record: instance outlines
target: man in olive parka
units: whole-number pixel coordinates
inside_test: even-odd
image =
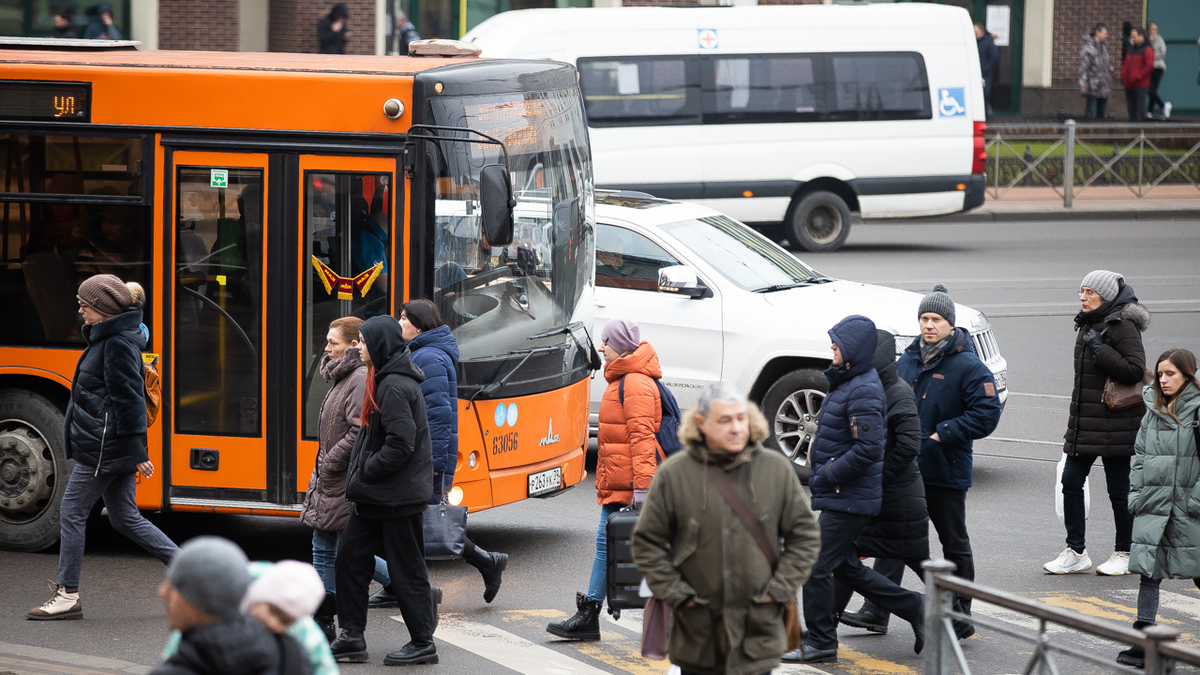
[[[786,457],[761,445],[768,434],[767,422],[736,388],[720,382],[703,390],[697,409],[682,416],[680,433],[685,449],[672,455],[658,468],[633,535],[633,558],[655,596],[673,609],[668,649],[670,661],[691,675],[760,675],[778,666],[787,647],[784,613],[815,563],[820,545],[819,531],[808,500]],[[765,527],[768,537],[784,540],[775,569],[707,473],[709,465],[717,466]]]

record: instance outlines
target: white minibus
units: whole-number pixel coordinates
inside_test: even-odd
[[[487,19],[464,37],[490,57],[544,58],[577,66],[594,154],[597,187],[643,191],[664,198],[698,201],[810,251],[834,251],[846,241],[852,211],[867,219],[918,217],[954,213],[979,206],[984,201],[984,103],[977,49],[970,15],[962,8],[921,3],[900,4],[721,7],[568,8],[509,11]]]

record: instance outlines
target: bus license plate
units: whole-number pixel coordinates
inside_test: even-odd
[[[528,475],[528,496],[533,497],[555,491],[560,489],[562,483],[561,476],[562,472],[561,467],[554,467],[556,468]]]

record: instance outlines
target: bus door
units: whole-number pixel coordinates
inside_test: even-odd
[[[268,155],[176,151],[169,170],[173,171],[172,229],[166,240],[170,246],[173,279],[170,292],[171,339],[165,365],[164,399],[171,401],[170,424],[169,500],[173,508],[245,508],[246,504],[268,502],[291,503],[269,490],[267,439],[264,430],[264,396],[276,389],[265,387],[267,341],[263,341],[265,297],[264,253],[269,220],[268,205]]]
[[[321,369],[331,322],[342,317],[368,318],[393,314],[393,284],[404,282],[403,258],[395,253],[400,244],[393,223],[404,194],[396,194],[397,161],[393,158],[305,156],[299,157],[299,209],[302,237],[300,268],[298,376],[299,438],[296,462],[296,491],[306,491],[318,448],[318,435],[322,403],[331,385],[322,375]]]

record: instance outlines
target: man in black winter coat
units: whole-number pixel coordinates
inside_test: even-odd
[[[898,377],[896,362],[895,335],[888,331],[879,330],[874,365],[885,390],[887,435],[884,453],[882,503],[880,511],[863,530],[856,543],[860,557],[875,557],[874,570],[899,586],[906,566],[923,578],[921,563],[929,558],[928,519],[924,486],[917,463],[921,443],[919,414],[911,387]],[[889,614],[867,599],[859,613],[843,613],[853,591],[839,582],[835,594],[834,614],[840,616],[841,623],[886,634]]]
[[[364,635],[367,614],[369,582],[373,573],[375,549],[382,543],[396,600],[412,640],[400,650],[387,655],[385,665],[439,663],[434,640],[434,608],[424,555],[423,515],[433,491],[432,445],[424,398],[420,387],[425,375],[412,362],[398,322],[390,316],[378,316],[359,325],[362,361],[370,367],[363,409],[366,419],[351,451],[347,474],[347,499],[356,505],[340,538],[335,570],[338,593],[337,611],[341,634],[330,646],[337,661],[365,662],[368,657]]]
[[[317,29],[319,46],[319,53],[328,54],[345,54],[348,36],[347,26],[348,14],[347,4],[339,3],[334,6],[328,15],[319,20]]]
[[[192,539],[181,548],[168,569],[167,578],[159,588],[159,595],[164,599],[169,627],[181,632],[180,644],[174,654],[152,671],[153,675],[311,675],[312,665],[302,646],[287,634],[276,635],[257,619],[240,615],[240,603],[250,583],[246,556],[236,544],[220,537],[204,536]]]

